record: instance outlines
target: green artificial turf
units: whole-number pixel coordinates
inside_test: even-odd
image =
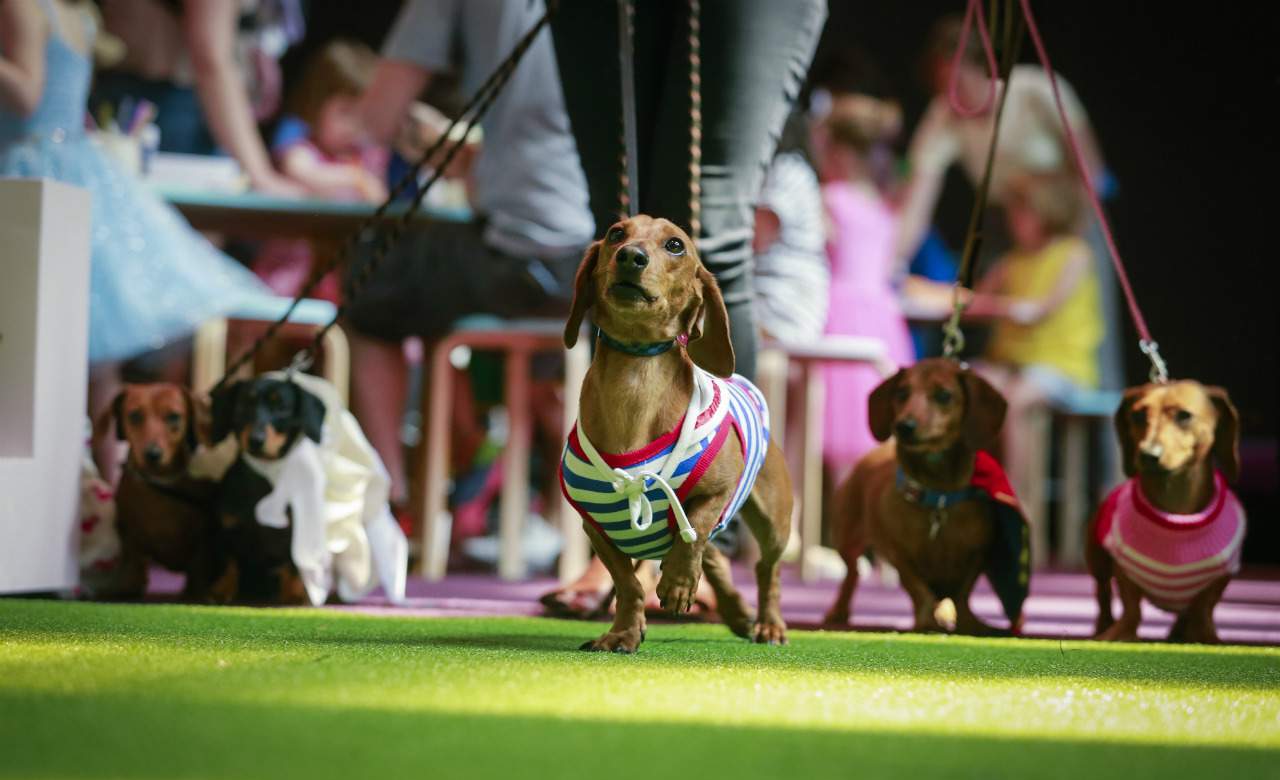
[[[699,780],[712,777],[989,778],[1280,777],[1280,653],[1273,649],[1184,647],[874,634],[793,632],[790,647],[746,645],[717,625],[654,625],[636,657],[576,652],[602,625],[534,619],[440,619],[376,618],[331,611],[217,609],[0,600],[0,777],[141,778],[229,777],[308,778],[588,777]]]

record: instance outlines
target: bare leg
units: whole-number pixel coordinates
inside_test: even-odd
[[[593,557],[590,562],[586,571],[574,582],[544,594],[539,600],[552,615],[589,619],[603,613],[608,607],[607,602],[613,586],[613,581],[605,564],[599,557]]]
[[[391,482],[390,498],[393,503],[402,503],[408,496],[400,432],[401,420],[407,397],[407,368],[400,343],[376,339],[349,332],[353,376],[359,376],[361,381],[352,383],[352,410],[370,442],[381,458],[389,473]]]
[[[636,651],[645,636],[644,591],[635,573],[631,559],[606,540],[589,524],[584,523],[584,527],[599,560],[604,564],[616,584],[617,596],[617,608],[611,629],[597,639],[585,643],[579,648],[587,651],[632,653]]]

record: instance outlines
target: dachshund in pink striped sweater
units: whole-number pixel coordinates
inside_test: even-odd
[[[1107,497],[1087,530],[1086,550],[1087,565],[1096,582],[1099,613],[1095,629],[1101,640],[1136,640],[1143,599],[1176,615],[1169,641],[1217,643],[1213,612],[1232,576],[1238,572],[1246,522],[1244,511],[1228,484],[1239,475],[1238,415],[1225,390],[1186,380],[1132,388],[1126,391],[1115,418],[1127,480]],[[1117,619],[1112,616],[1112,579],[1117,583],[1124,612]]]

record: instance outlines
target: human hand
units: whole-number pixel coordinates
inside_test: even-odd
[[[286,198],[303,198],[307,196],[307,192],[304,187],[272,170],[268,170],[255,176],[250,174],[250,188],[256,192],[270,196]]]

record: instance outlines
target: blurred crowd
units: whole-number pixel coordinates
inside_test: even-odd
[[[962,39],[959,18],[943,18],[921,36],[920,67],[931,102],[915,127],[905,127],[900,95],[888,94],[872,63],[855,48],[810,72],[825,3],[705,3],[704,50],[734,32],[733,14],[778,14],[778,34],[752,49],[765,73],[745,86],[704,71],[706,115],[738,100],[754,110],[718,150],[715,136],[704,142],[702,255],[726,293],[740,373],[753,373],[756,345],[807,345],[835,335],[878,338],[898,365],[939,353],[938,324],[950,313],[957,254],[932,226],[945,175],[954,168],[975,184],[983,173],[994,118],[988,96],[1007,89],[978,281],[967,297],[972,361],[1010,400],[1004,457],[1019,463],[1046,440],[1025,431],[1032,409],[1121,383],[1115,345],[1116,314],[1098,228],[1084,201],[1043,69],[1018,64],[1008,82],[993,82],[977,38]],[[153,188],[111,158],[109,136],[131,137],[163,154],[221,155],[235,160],[250,189],[263,195],[379,204],[544,10],[541,0],[407,0],[377,47],[356,40],[308,38],[308,4],[290,0],[0,0],[0,176],[47,176],[88,187],[93,197],[90,414],[101,412],[124,380],[181,376],[190,332],[205,318],[228,314],[257,297],[296,295],[327,250],[313,242],[285,237],[253,243],[195,234]],[[561,16],[532,45],[485,120],[444,174],[465,197],[472,219],[418,224],[397,244],[350,306],[344,323],[353,349],[352,408],[392,475],[392,501],[406,527],[412,523],[407,472],[422,348],[466,316],[563,316],[582,251],[616,216],[617,111],[598,95],[617,95],[616,63],[611,15],[566,1]],[[686,63],[667,48],[670,10],[636,20],[641,210],[688,220],[687,163],[687,104],[662,102],[683,91]],[[460,549],[481,562],[497,558],[488,522],[503,434],[496,364],[478,355],[457,367],[452,504]],[[866,396],[881,378],[869,365],[827,368],[824,461],[830,480],[839,480],[874,443],[866,424]],[[535,365],[540,507],[556,500],[555,470],[561,445],[557,364]],[[1084,104],[1060,77],[1068,113],[1096,182],[1109,180]],[[546,568],[555,557],[559,536],[535,515],[527,525],[529,563]],[[312,294],[339,302],[345,279],[369,263],[374,241],[368,241]],[[292,47],[311,51],[296,78],[284,79],[280,64]],[[117,471],[108,447],[98,463],[107,476]],[[767,141],[763,172],[752,164]],[[778,99],[764,105],[769,83]]]

